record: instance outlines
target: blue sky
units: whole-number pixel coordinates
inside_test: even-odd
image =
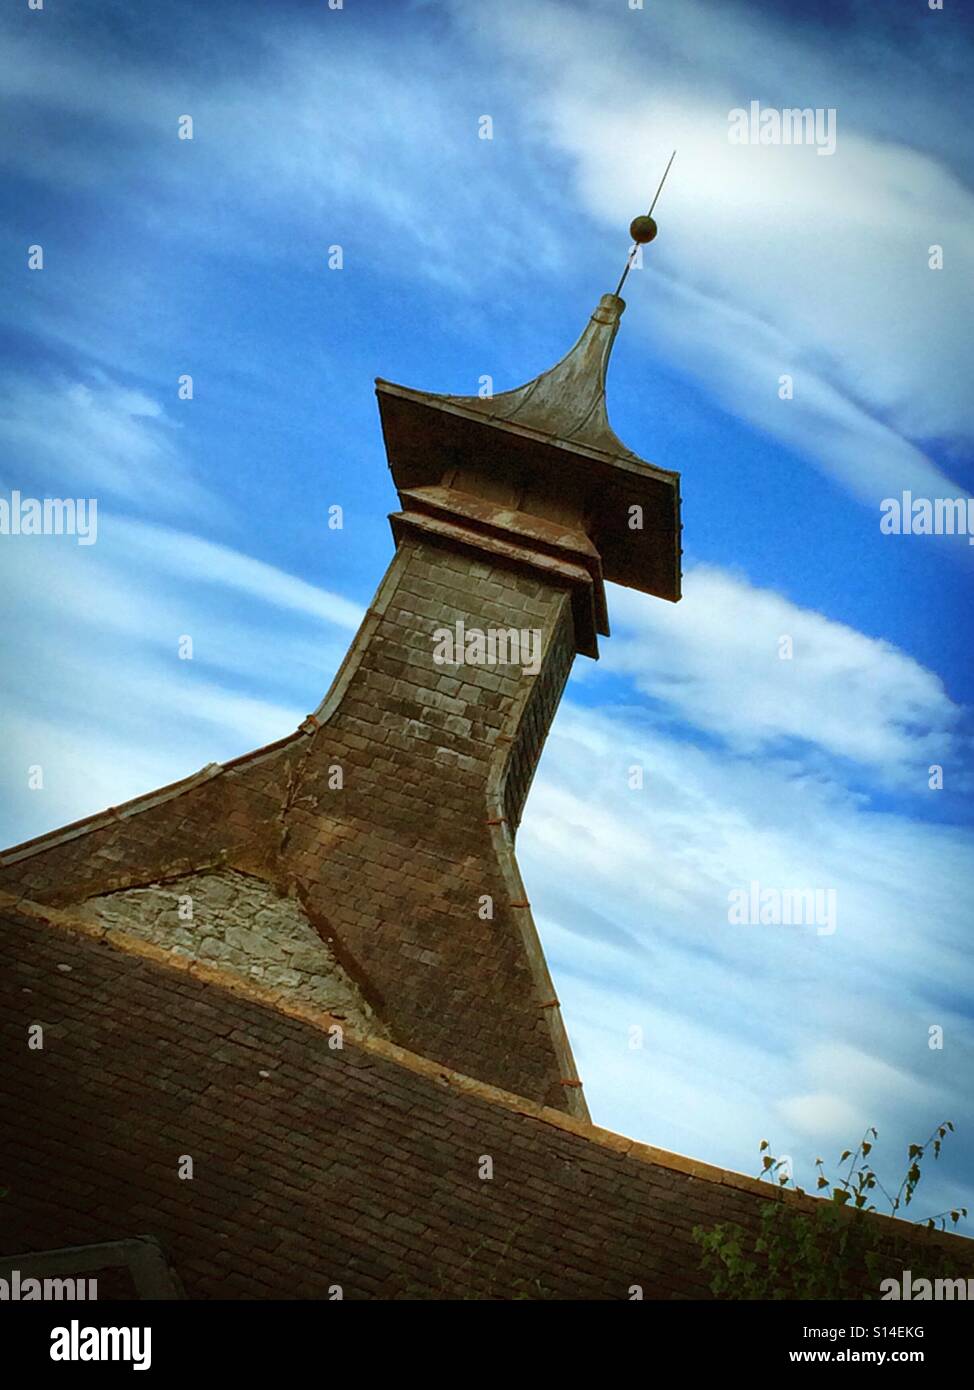
[[[579,658],[528,804],[517,847],[595,1120],[660,1146],[752,1172],[759,1138],[792,1157],[798,1181],[875,1123],[891,1176],[906,1146],[949,1117],[959,1129],[921,1205],[974,1205],[972,967],[971,589],[974,549],[962,538],[881,535],[878,504],[889,495],[968,496],[974,488],[968,327],[974,298],[972,156],[959,116],[973,37],[959,6],[835,4],[806,11],[690,0],[632,11],[624,0],[408,3],[74,3],[48,0],[42,12],[8,5],[1,20],[3,121],[0,494],[98,497],[98,542],[0,536],[4,593],[0,839],[10,844],[286,734],[321,698],[392,553],[386,514],[395,507],[372,390],[375,375],[430,390],[473,393],[486,372],[500,391],[530,378],[563,354],[623,266],[630,217],[644,210],[672,147],[679,152],[658,210],[661,234],[631,278],[609,379],[609,418],[631,449],[683,475],[685,599],[676,607],[615,588],[600,663]],[[728,892],[748,883],[837,890],[837,931],[728,924]],[[836,108],[837,149],[731,145],[728,111],[750,104]],[[27,270],[27,246],[44,246],[44,270]],[[176,659],[181,634],[194,637],[194,661]],[[194,400],[177,399],[180,374],[193,374]],[[342,532],[325,525],[333,503],[345,508]],[[32,764],[45,767],[43,791],[27,789]],[[944,766],[944,789],[928,788],[929,765]],[[927,267],[932,244],[944,246],[944,269]],[[194,117],[193,141],[176,138],[184,114]],[[646,769],[642,791],[627,784],[634,763]],[[779,399],[780,376],[793,376],[794,399]]]

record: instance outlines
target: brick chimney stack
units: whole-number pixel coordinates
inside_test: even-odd
[[[464,1074],[583,1117],[588,1113],[512,846],[524,802],[576,651],[597,658],[597,637],[609,634],[604,578],[675,602],[680,584],[679,476],[648,465],[624,447],[607,424],[605,370],[624,302],[605,294],[576,346],[554,367],[519,389],[488,398],[435,395],[378,381],[377,393],[387,453],[401,508],[391,516],[395,555],[326,699],[297,732],[279,743],[10,851],[0,860],[0,891],[84,912],[111,931],[138,935],[308,1006],[323,1009]],[[190,922],[177,909],[187,898],[199,906]]]

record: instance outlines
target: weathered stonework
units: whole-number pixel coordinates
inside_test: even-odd
[[[605,369],[624,303],[605,295],[574,350],[535,381],[493,400],[437,396],[379,382],[377,392],[387,455],[402,509],[391,516],[395,556],[327,697],[295,734],[259,751],[0,855],[0,891],[43,904],[70,907],[97,897],[104,911],[154,914],[159,901],[146,886],[213,871],[253,875],[298,903],[394,1041],[458,1071],[580,1117],[588,1111],[513,850],[517,824],[575,654],[598,655],[598,634],[609,633],[603,573],[671,599],[679,596],[679,477],[636,458],[612,433],[605,412]],[[306,994],[336,977],[326,948],[320,945],[321,965],[261,964],[266,918],[234,939],[209,940],[207,951],[236,952],[233,969],[275,971],[279,986]],[[530,660],[438,662],[438,632],[529,633]],[[151,916],[147,927],[178,951],[193,948]],[[122,908],[105,897],[133,892]]]
[[[513,850],[514,826],[574,651],[572,585],[559,568],[537,572],[436,535],[407,531],[327,697],[298,732],[276,745],[212,770],[192,785],[137,802],[7,853],[0,868],[0,891],[60,907],[219,866],[222,870],[257,875],[299,901],[314,924],[326,924],[336,958],[397,1042],[463,1072],[574,1114],[588,1114]],[[537,629],[541,639],[541,669],[533,676],[518,666],[437,665],[434,633],[459,621],[469,628]],[[480,915],[485,896],[492,902],[492,916]]]
[[[91,898],[82,906],[85,912],[101,924],[158,944],[173,954],[222,966],[228,972],[292,993],[295,997],[349,1023],[359,1035],[387,1032],[355,984],[338,963],[330,947],[313,928],[300,904],[260,879],[232,870],[184,876],[167,882]]]

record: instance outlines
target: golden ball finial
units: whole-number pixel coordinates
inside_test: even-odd
[[[658,230],[656,220],[652,216],[642,215],[636,217],[630,224],[630,234],[634,242],[641,244],[650,243],[656,236]]]

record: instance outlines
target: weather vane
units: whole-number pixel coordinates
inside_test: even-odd
[[[637,216],[630,225],[630,231],[634,244],[629,253],[625,267],[614,295],[619,296],[637,254],[640,245],[649,243],[657,236],[657,224],[652,215],[677,151],[673,150],[648,212],[645,216]]]

